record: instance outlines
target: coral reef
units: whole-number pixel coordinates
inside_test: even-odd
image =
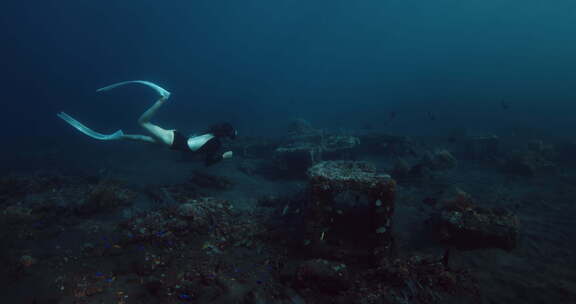
[[[209,169],[184,169],[178,182],[165,182],[157,168],[148,169],[160,177],[153,185],[123,180],[128,171],[119,173],[103,169],[92,175],[37,172],[29,175],[8,175],[0,178],[0,252],[1,281],[14,303],[167,303],[195,303],[292,304],[297,303],[420,304],[453,303],[506,303],[515,301],[573,303],[576,299],[571,283],[574,230],[571,225],[576,193],[570,166],[571,143],[560,146],[540,140],[469,136],[458,132],[450,142],[435,138],[425,143],[407,137],[377,134],[360,135],[330,134],[299,119],[291,125],[288,135],[280,140],[241,138],[232,145],[241,150],[232,161]],[[280,175],[281,166],[295,175]],[[508,148],[518,142],[516,153]],[[164,175],[174,177],[170,167]],[[33,293],[27,291],[30,286],[37,286]]]

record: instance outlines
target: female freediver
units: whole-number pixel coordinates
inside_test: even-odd
[[[162,105],[167,101],[170,96],[170,92],[151,82],[138,80],[117,83],[97,90],[99,92],[109,90],[123,85],[135,83],[147,86],[155,90],[161,97],[146,111],[139,117],[138,122],[151,135],[125,134],[121,129],[111,134],[104,134],[94,131],[62,111],[56,115],[81,132],[93,138],[101,140],[127,140],[151,143],[164,145],[173,150],[178,150],[196,154],[203,154],[205,157],[205,165],[212,165],[224,159],[233,157],[233,151],[220,152],[222,145],[221,139],[226,138],[234,139],[238,133],[228,122],[211,126],[203,135],[186,137],[177,130],[167,130],[150,122],[151,118]]]

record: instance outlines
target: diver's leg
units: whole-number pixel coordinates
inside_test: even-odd
[[[153,143],[157,143],[157,140],[151,136],[134,134],[123,134],[121,138],[121,139],[126,140],[141,142]]]
[[[154,104],[141,115],[138,121],[139,124],[149,123],[152,117],[157,111],[166,101],[167,99],[163,97],[159,98]]]
[[[95,131],[89,128],[64,112],[61,112],[56,115],[83,133],[93,138],[103,140],[127,140],[143,142],[152,143],[157,143],[156,139],[150,136],[144,135],[139,135],[125,134],[120,130],[119,130],[112,134],[103,134]]]
[[[138,123],[145,129],[150,132],[154,140],[159,143],[162,143],[169,146],[172,145],[173,139],[173,131],[164,129],[154,124],[150,123],[150,120],[160,107],[166,102],[167,98],[166,97],[162,97],[154,103],[154,105],[144,112],[139,118]]]

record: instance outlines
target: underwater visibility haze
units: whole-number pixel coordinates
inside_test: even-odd
[[[4,145],[0,155],[0,255],[1,303],[551,303],[576,303],[576,203],[576,1],[455,0],[181,1],[66,1],[45,0],[32,3],[11,1],[0,4],[2,81]]]

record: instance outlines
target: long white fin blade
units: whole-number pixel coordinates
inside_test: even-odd
[[[97,90],[97,92],[105,91],[116,88],[117,87],[135,83],[144,85],[149,87],[155,90],[158,94],[167,99],[170,95],[171,93],[158,85],[154,83],[148,81],[140,80],[133,80],[131,81],[125,81],[109,85],[104,87]]]
[[[103,134],[95,131],[89,128],[64,112],[61,112],[56,115],[78,130],[86,135],[99,140],[116,140],[121,138],[124,134],[122,130],[119,130],[111,134]]]

